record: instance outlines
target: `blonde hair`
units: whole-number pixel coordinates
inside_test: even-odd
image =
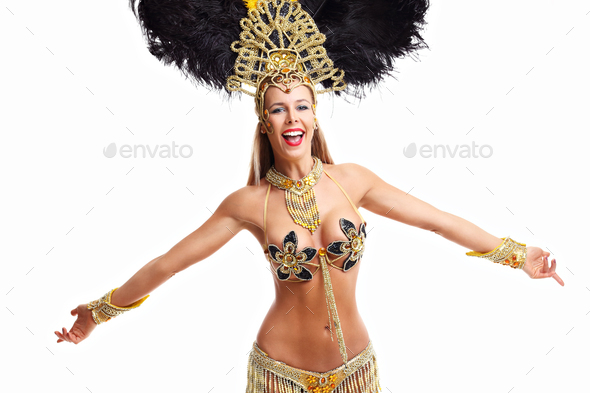
[[[266,134],[260,132],[261,123],[258,123],[255,133],[250,164],[250,168],[247,185],[259,185],[261,180],[274,163],[274,156],[270,142]],[[318,126],[314,133],[312,144],[311,154],[319,158],[323,163],[334,164],[333,160],[329,152],[328,147],[321,128],[318,122]]]

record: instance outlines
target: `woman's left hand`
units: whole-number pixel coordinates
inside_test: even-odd
[[[556,260],[552,259],[552,266],[549,268],[548,262],[549,252],[544,251],[540,248],[536,247],[527,247],[527,257],[523,269],[528,276],[534,279],[552,277],[562,286],[564,286],[564,281],[559,277],[555,271],[556,269]]]

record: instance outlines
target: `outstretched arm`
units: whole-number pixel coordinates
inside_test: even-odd
[[[246,223],[239,218],[240,204],[239,191],[226,198],[215,212],[203,225],[183,239],[166,253],[154,259],[145,265],[126,282],[112,294],[111,303],[116,306],[125,307],[146,296],[177,273],[206,258],[214,253],[245,227]],[[64,327],[61,332],[54,332],[59,337],[57,342],[68,341],[76,344],[87,338],[97,325],[92,318],[92,312],[86,308],[86,304],[81,304],[70,313],[78,317],[69,333]]]
[[[360,166],[355,166],[356,175],[365,179],[366,191],[360,202],[361,206],[374,213],[420,228],[431,231],[445,238],[469,249],[483,253],[489,252],[497,247],[502,243],[502,239],[488,233],[474,224],[462,218],[440,210],[431,205],[388,184],[372,172]],[[550,269],[547,259],[550,254],[537,247],[527,247],[527,256],[523,269],[531,278],[542,278],[553,277],[560,285],[564,285],[563,280],[555,273],[556,263],[555,258]]]
[[[239,232],[243,229],[244,222],[235,218],[229,197],[219,207],[215,212],[203,225],[180,241],[166,253],[150,262],[143,267],[124,284],[113,293],[112,300],[113,305],[129,305],[150,293],[173,276],[200,261],[205,259],[217,251]]]

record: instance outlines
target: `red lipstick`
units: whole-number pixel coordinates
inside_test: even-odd
[[[285,130],[282,135],[286,143],[290,146],[297,146],[301,144],[303,140],[305,133],[302,129],[298,128],[293,128],[291,129]],[[284,134],[292,132],[297,132],[297,131],[301,132],[301,136],[293,136],[291,135],[287,136]]]

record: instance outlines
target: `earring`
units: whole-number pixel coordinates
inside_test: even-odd
[[[264,122],[265,127],[266,131],[269,135],[271,135],[275,132],[272,129],[271,123],[267,120],[269,116],[268,110],[265,109],[263,112],[263,116],[262,119]]]
[[[266,129],[268,134],[271,135],[274,133],[274,130],[272,130],[272,127],[270,122],[267,122],[266,125]]]

